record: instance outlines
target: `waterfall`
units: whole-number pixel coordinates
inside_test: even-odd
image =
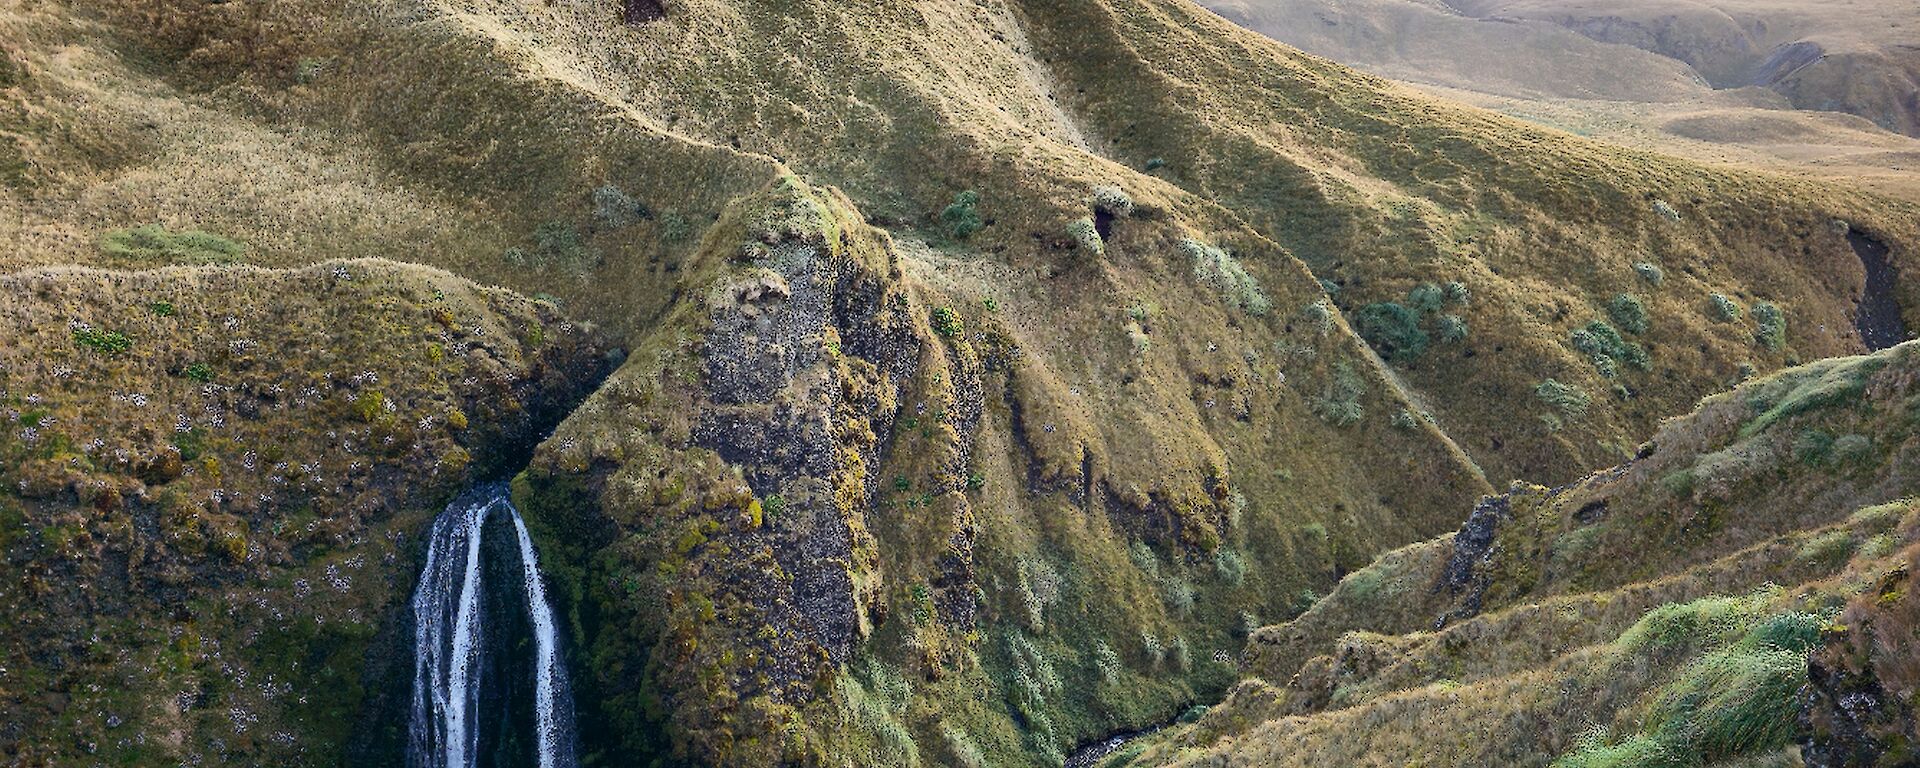
[[[424,568],[411,603],[415,622],[415,665],[407,760],[408,768],[478,768],[487,754],[482,745],[482,715],[501,717],[502,713],[481,711],[502,697],[482,696],[483,691],[512,690],[511,681],[489,679],[486,673],[497,668],[498,638],[507,628],[488,621],[509,621],[512,617],[489,617],[485,607],[489,584],[484,583],[487,523],[502,512],[511,523],[520,569],[520,596],[524,599],[533,642],[532,674],[533,752],[539,768],[573,768],[577,767],[570,693],[551,606],[547,601],[536,552],[522,518],[508,498],[504,483],[476,490],[455,500],[432,524]]]

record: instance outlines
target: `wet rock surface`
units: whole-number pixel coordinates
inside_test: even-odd
[[[1910,594],[1915,560],[1910,557],[1907,563],[1882,575],[1876,584],[1846,609],[1808,661],[1808,682],[1800,694],[1801,753],[1809,767],[1820,768],[1847,766],[1906,766],[1920,760],[1911,692],[1915,683],[1916,627],[1920,627],[1920,609]]]
[[[1870,350],[1886,349],[1907,340],[1908,334],[1895,293],[1898,287],[1898,272],[1889,260],[1889,249],[1887,245],[1862,232],[1848,231],[1848,242],[1862,262],[1866,277],[1865,285],[1856,307],[1855,326],[1863,342]]]

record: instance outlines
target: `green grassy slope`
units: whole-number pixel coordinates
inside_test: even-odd
[[[1435,765],[1702,765],[1777,758],[1833,752],[1848,732],[1832,702],[1807,709],[1808,652],[1820,648],[1827,665],[1870,679],[1869,658],[1892,680],[1902,675],[1896,637],[1907,630],[1903,599],[1882,575],[1904,569],[1914,544],[1915,345],[1909,344],[1872,356],[1821,361],[1710,398],[1695,414],[1669,422],[1635,461],[1557,489],[1522,486],[1483,502],[1461,533],[1399,551],[1352,575],[1302,617],[1255,633],[1246,657],[1252,676],[1198,724],[1141,748],[1134,765],[1201,762],[1210,754],[1230,764],[1395,763],[1416,760]],[[1877,633],[1862,626],[1869,608],[1841,609],[1855,599],[1892,613]],[[1810,732],[1800,723],[1811,712],[1826,712],[1827,728]],[[1897,729],[1875,726],[1885,746]]]

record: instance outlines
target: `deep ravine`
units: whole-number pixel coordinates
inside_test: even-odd
[[[540,768],[573,768],[578,765],[572,699],[551,606],[547,600],[536,553],[521,516],[510,500],[506,484],[496,483],[477,488],[454,500],[433,523],[424,567],[412,601],[415,663],[406,764],[411,768],[466,768],[485,765],[536,765]],[[511,524],[509,533],[495,522]],[[522,734],[532,731],[531,744]]]

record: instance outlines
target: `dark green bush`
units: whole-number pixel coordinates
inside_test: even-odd
[[[1621,293],[1608,302],[1608,313],[1611,320],[1623,330],[1636,335],[1645,333],[1650,327],[1649,315],[1642,301],[1631,294]]]
[[[1407,306],[1414,311],[1422,315],[1431,314],[1439,311],[1445,303],[1446,299],[1445,291],[1440,286],[1430,283],[1423,283],[1410,290],[1407,299]]]
[[[1787,326],[1786,319],[1781,309],[1771,302],[1761,301],[1754,305],[1752,313],[1757,324],[1756,341],[1768,350],[1778,351],[1785,346]]]
[[[941,220],[945,225],[950,236],[957,240],[964,240],[985,226],[977,210],[979,195],[976,191],[968,190],[959,193],[951,203],[941,212]]]
[[[1413,310],[1395,302],[1379,302],[1363,307],[1357,314],[1355,325],[1357,332],[1382,356],[1395,361],[1408,362],[1417,359],[1426,349],[1430,341],[1428,334],[1420,328],[1419,315]]]

